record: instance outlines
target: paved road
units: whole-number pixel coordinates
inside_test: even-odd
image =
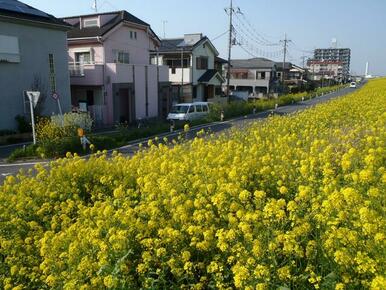
[[[186,138],[194,138],[197,132],[203,129],[212,131],[213,132],[220,132],[235,126],[240,126],[250,122],[267,118],[272,113],[272,109],[267,111],[261,112],[256,114],[238,118],[223,122],[219,122],[193,127]],[[345,95],[354,91],[356,89],[348,88],[341,89],[342,90],[301,102],[281,107],[273,111],[276,114],[284,115],[307,109],[317,104]],[[13,175],[20,171],[21,169],[26,170],[34,167],[37,163],[46,164],[49,163],[40,161],[38,162],[31,162],[8,164],[4,163],[0,163],[0,184],[2,184],[6,176]],[[149,139],[155,139],[153,137],[131,142],[126,146],[117,149],[117,151],[129,156],[138,151],[140,144],[146,144]],[[175,139],[182,131],[177,131],[173,133],[168,133],[157,135],[161,140],[165,137],[169,140]]]

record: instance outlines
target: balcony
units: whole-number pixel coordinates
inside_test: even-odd
[[[71,85],[80,86],[101,86],[105,84],[104,79],[107,84],[112,83],[132,83],[136,78],[139,81],[145,81],[145,68],[147,67],[149,81],[152,82],[157,80],[157,65],[144,65],[124,64],[116,63],[98,64],[94,63],[90,64],[80,63],[69,63],[69,69],[71,80]],[[158,66],[159,76],[159,82],[169,82],[169,70],[167,66]]]
[[[71,81],[71,85],[94,86],[98,86],[103,85],[104,66],[103,64],[89,63],[77,63],[73,62],[69,64],[69,69]]]

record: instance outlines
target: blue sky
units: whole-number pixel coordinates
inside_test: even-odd
[[[273,46],[268,46],[260,44],[261,35],[270,42],[274,43],[283,38],[285,32],[293,42],[289,46],[289,60],[295,63],[301,64],[303,52],[318,48],[330,47],[332,38],[337,38],[339,47],[348,47],[352,49],[352,55],[351,68],[353,73],[364,74],[366,60],[370,62],[370,74],[386,75],[386,0],[324,0],[320,1],[310,0],[234,0],[236,7],[240,7],[243,14],[236,18],[236,23],[243,34],[239,33],[243,37],[244,48],[254,55],[264,56],[277,60],[282,60],[282,56],[274,57],[281,48]],[[177,37],[187,33],[201,32],[212,39],[227,31],[228,19],[224,9],[229,4],[229,0],[133,0],[99,0],[100,11],[126,10],[150,24],[155,32],[161,37],[163,36],[163,21],[166,20],[166,37]],[[21,1],[58,17],[92,13],[92,0],[21,0]],[[227,36],[225,35],[214,41],[222,57],[226,57],[227,47]],[[233,57],[238,58],[246,58],[251,56],[238,46],[233,48]]]

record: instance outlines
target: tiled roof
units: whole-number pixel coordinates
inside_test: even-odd
[[[283,68],[283,62],[275,62],[276,66],[278,70],[282,70]],[[291,69],[292,67],[292,63],[288,62],[285,62],[285,69]]]
[[[231,60],[231,64],[232,68],[248,68],[252,69],[257,68],[255,69],[262,68],[272,68],[275,66],[275,62],[265,58],[254,58],[250,59],[239,59]]]
[[[228,62],[228,60],[226,60],[220,57],[216,56],[215,61],[216,62],[223,64],[229,63]]]
[[[184,38],[176,38],[174,39],[162,39],[161,41],[161,45],[159,49],[159,51],[160,53],[165,52],[169,52],[179,50],[183,47],[185,51],[191,50],[192,48],[191,44],[190,46],[183,45],[184,43]]]
[[[194,47],[195,47],[204,41],[209,40],[205,35],[204,37],[203,37],[195,43],[186,43],[184,39],[184,38],[164,39],[161,40],[161,46],[159,50],[159,53],[172,52],[180,52],[182,48],[185,52],[192,51]]]
[[[78,22],[74,25],[72,30],[68,32],[68,38],[76,38],[91,37],[95,37],[102,36],[119,24],[124,21],[149,27],[151,30],[150,25],[138,18],[126,11],[118,11],[114,12],[95,14],[67,17],[63,18],[64,21],[69,21],[74,19],[78,19],[81,17],[89,17],[103,15],[115,15],[115,17],[101,27],[89,27],[80,29],[80,23]],[[153,32],[154,36],[156,34]]]
[[[214,69],[210,69],[206,71],[198,80],[198,82],[202,83],[206,83],[210,81],[218,72],[218,71]]]

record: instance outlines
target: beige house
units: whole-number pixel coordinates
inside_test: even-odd
[[[169,80],[173,86],[174,96],[174,102],[186,102],[205,101],[220,102],[226,100],[222,92],[222,85],[225,81],[222,75],[221,69],[221,65],[218,65],[220,60],[218,57],[219,53],[209,39],[201,34],[185,34],[183,38],[169,39],[165,39],[161,40],[161,45],[159,50],[154,51],[152,60],[153,64],[162,64],[169,67]]]

